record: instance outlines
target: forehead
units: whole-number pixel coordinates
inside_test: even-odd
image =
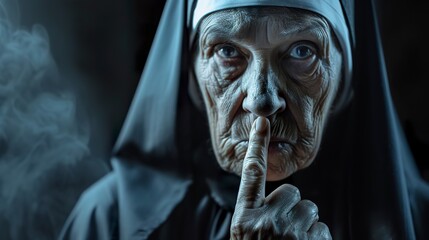
[[[199,30],[201,39],[212,36],[210,35],[222,36],[229,38],[231,37],[240,39],[251,38],[260,34],[261,27],[267,30],[266,34],[274,35],[272,34],[288,36],[295,34],[310,32],[317,32],[321,30],[325,32],[330,32],[330,27],[326,20],[321,16],[315,13],[305,10],[282,7],[249,7],[245,8],[238,8],[225,10],[216,12],[209,15],[202,20]]]

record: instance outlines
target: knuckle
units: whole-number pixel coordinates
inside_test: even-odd
[[[313,202],[305,199],[306,200],[301,200],[299,204],[304,210],[310,214],[314,215],[318,214],[318,209],[317,205]]]
[[[300,226],[306,226],[310,227],[312,225],[307,225],[318,221],[319,218],[318,213],[318,209],[316,205],[312,202],[308,200],[300,200],[291,211],[290,217],[296,221],[297,221],[299,227]]]
[[[263,160],[265,155],[266,155],[266,152],[263,146],[258,144],[259,143],[254,143],[250,145],[249,146],[249,147],[246,154],[246,158],[251,159],[258,159]]]
[[[242,218],[237,218],[233,219],[233,220],[230,227],[230,235],[232,239],[242,239],[250,234],[254,234],[255,233],[256,225],[252,218],[244,217],[240,217]]]
[[[232,238],[233,239],[243,239],[243,238],[247,231],[248,233],[248,226],[250,225],[252,225],[248,223],[249,218],[247,218],[243,212],[238,212],[240,213],[234,212],[234,215],[233,215],[230,227],[230,235]]]
[[[230,233],[231,239],[244,239],[245,237],[253,239],[280,239],[283,235],[283,230],[280,226],[276,218],[273,218],[271,214],[265,215],[266,214],[260,215],[258,210],[258,213],[254,212],[244,217],[238,218],[233,218],[230,229]]]
[[[243,226],[244,225],[238,224],[232,224],[230,230],[230,234],[232,239],[242,239],[242,238],[244,235],[245,230]]]
[[[332,238],[329,228],[325,223],[321,222],[316,222],[312,227],[309,232],[309,239],[314,239],[331,240]]]
[[[286,192],[290,195],[292,199],[297,200],[301,200],[301,196],[300,192],[298,188],[292,185],[288,184],[285,184],[283,185]]]
[[[288,184],[284,184],[279,187],[269,194],[266,199],[267,204],[271,205],[275,205],[280,204],[281,206],[290,205],[291,207],[297,204],[301,199],[300,193],[299,189],[292,185]]]
[[[319,229],[320,229],[321,232],[325,232],[329,233],[329,228],[325,223],[321,222],[317,222],[316,224],[317,224]]]
[[[256,177],[264,176],[266,171],[266,167],[262,160],[258,158],[252,157],[248,158],[247,159],[245,167],[244,165],[245,169],[246,175]]]
[[[306,238],[301,238],[299,237],[299,233],[298,233],[294,231],[288,231],[283,234],[283,238],[289,240],[293,240],[304,239]]]
[[[261,136],[255,135],[254,135],[249,139],[248,152],[249,154],[262,156],[264,153],[266,149],[268,142],[268,140]]]
[[[282,232],[281,232],[277,222],[272,218],[270,217],[264,217],[258,221],[252,226],[250,230],[253,235],[256,235],[263,239],[278,239],[282,236]]]

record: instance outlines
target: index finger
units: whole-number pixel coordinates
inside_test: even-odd
[[[265,198],[265,186],[267,167],[267,159],[270,136],[270,124],[267,118],[263,117],[258,117],[254,122],[251,129],[247,151],[243,163],[241,179],[237,200],[236,209],[247,208],[256,208],[262,206]]]

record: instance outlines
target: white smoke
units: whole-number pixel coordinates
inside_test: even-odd
[[[89,127],[84,118],[78,117],[75,96],[61,80],[60,75],[50,51],[48,33],[42,25],[35,25],[29,30],[19,29],[18,25],[12,21],[4,0],[0,0],[0,239],[37,239],[55,239],[76,200],[83,189],[106,172],[108,168],[99,161],[91,161],[88,144],[90,134]]]

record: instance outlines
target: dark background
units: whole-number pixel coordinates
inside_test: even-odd
[[[89,122],[91,157],[108,163],[110,152],[125,117],[143,68],[162,9],[164,1],[122,0],[18,0],[20,11],[20,28],[29,31],[34,24],[40,24],[48,31],[51,52],[59,70],[62,82],[77,96],[77,108],[80,118]],[[427,11],[424,1],[410,0],[406,3],[398,0],[383,0],[378,3],[379,17],[388,73],[391,84],[392,95],[402,124],[421,174],[429,181],[429,162],[426,158],[429,147],[429,99],[429,78],[427,72],[429,68],[429,52],[428,41],[424,35],[428,28]],[[102,170],[93,177],[88,177],[64,206],[64,211],[60,214],[58,226],[62,224],[61,219],[64,219],[81,190],[102,175]],[[0,215],[0,239],[10,239],[6,231]],[[64,186],[56,186],[57,191],[63,191]]]
[[[410,146],[415,158],[417,164],[424,178],[429,181],[429,163],[427,155],[429,151],[429,79],[428,71],[429,61],[429,48],[427,47],[428,39],[426,35],[428,28],[428,20],[427,15],[429,8],[425,2],[414,0],[407,1],[407,3],[397,0],[385,0],[379,2],[379,12],[380,26],[385,55],[385,59],[391,87],[393,99]]]

